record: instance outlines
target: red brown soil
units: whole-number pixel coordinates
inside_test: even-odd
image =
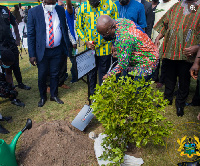
[[[29,166],[82,166],[80,165],[87,166],[94,166],[98,165],[96,159],[94,151],[94,142],[85,133],[80,131],[72,126],[68,122],[64,121],[55,121],[53,122],[49,122],[43,123],[33,124],[33,128],[28,131],[25,131],[21,139],[22,140],[21,147],[17,155],[18,161],[18,165]]]

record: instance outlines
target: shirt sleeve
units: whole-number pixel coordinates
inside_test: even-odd
[[[160,33],[165,36],[165,34],[169,28],[169,25],[170,17],[176,5],[178,5],[178,3],[177,3],[173,5],[161,18],[155,25],[153,29],[157,31],[159,33]]]
[[[139,13],[138,14],[138,22],[137,22],[140,27],[143,28],[147,27],[146,19],[144,6],[141,4],[141,8]]]
[[[128,42],[126,38],[122,39],[120,39],[117,43],[117,45],[115,46],[117,49],[118,64],[116,66],[112,71],[108,72],[108,76],[113,75],[111,74],[116,74],[120,73],[124,70],[127,69],[127,68],[129,65],[132,47],[131,43],[130,42],[129,40]]]
[[[75,28],[77,32],[77,33],[81,40],[85,43],[86,41],[90,41],[89,40],[86,36],[84,29],[84,22],[83,18],[84,12],[84,3],[83,3],[78,10],[76,24],[76,28]],[[82,11],[83,9],[83,13]]]
[[[113,10],[112,9],[111,16],[112,19],[117,19],[119,17],[118,8],[117,10],[117,5],[111,1]]]
[[[70,41],[73,45],[78,43],[75,42],[77,41],[76,40],[72,35],[69,27],[67,23],[68,33]],[[66,24],[67,22],[67,17],[66,19]]]

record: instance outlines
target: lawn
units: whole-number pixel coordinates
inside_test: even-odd
[[[13,120],[11,123],[3,122],[0,124],[10,131],[10,134],[4,135],[0,134],[0,138],[5,140],[8,143],[10,143],[14,136],[24,127],[27,118],[31,118],[33,121],[35,123],[58,120],[65,120],[70,122],[74,119],[78,112],[78,110],[82,108],[84,104],[88,104],[87,97],[87,86],[81,79],[78,83],[70,84],[71,76],[70,70],[71,64],[69,58],[67,63],[68,65],[68,69],[69,77],[65,83],[66,85],[70,86],[70,89],[65,89],[59,88],[59,97],[64,101],[65,105],[60,105],[54,102],[49,101],[49,93],[48,96],[48,100],[44,106],[40,108],[36,107],[39,100],[39,93],[37,83],[37,68],[33,66],[30,66],[28,55],[23,51],[22,55],[23,59],[20,59],[20,66],[23,78],[23,83],[33,88],[29,91],[23,90],[17,88],[19,93],[18,98],[25,103],[26,106],[23,108],[12,105],[8,99],[4,99],[0,98],[0,113],[4,116],[12,116]],[[186,157],[181,157],[179,152],[177,151],[179,147],[177,143],[177,138],[181,139],[185,135],[193,137],[193,135],[200,136],[199,131],[199,125],[196,117],[200,111],[200,107],[185,107],[185,115],[182,117],[177,117],[176,112],[174,101],[172,106],[167,106],[164,114],[167,120],[171,121],[174,125],[175,130],[173,134],[170,138],[165,138],[166,142],[166,146],[163,147],[158,145],[154,145],[150,143],[146,146],[138,150],[138,156],[143,158],[144,162],[143,166],[171,166],[175,165],[179,162],[190,160],[192,160],[196,157],[190,159]],[[92,123],[88,127],[85,132],[86,133],[93,131],[98,134],[103,131],[103,129],[97,120],[93,119]],[[190,94],[188,98],[188,102],[190,102],[195,91],[196,86],[196,82],[193,80],[191,80]],[[19,141],[17,145],[17,150],[20,149],[20,145],[23,143]],[[159,90],[164,92],[164,87]],[[82,46],[79,51],[83,50]],[[14,82],[16,85],[16,81],[14,78]],[[195,122],[193,123],[186,123],[188,122]],[[156,89],[154,84],[154,88]]]

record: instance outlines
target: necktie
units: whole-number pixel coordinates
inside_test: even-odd
[[[54,39],[53,26],[52,17],[51,12],[48,12],[49,16],[49,45],[52,49],[54,45]]]

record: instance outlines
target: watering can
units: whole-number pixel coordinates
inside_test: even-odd
[[[31,119],[27,119],[27,122],[25,126],[14,138],[11,143],[11,144],[8,145],[4,140],[0,139],[0,166],[17,166],[17,163],[15,155],[16,144],[19,138],[23,132],[27,129],[28,129],[28,130],[32,128],[32,123]]]

